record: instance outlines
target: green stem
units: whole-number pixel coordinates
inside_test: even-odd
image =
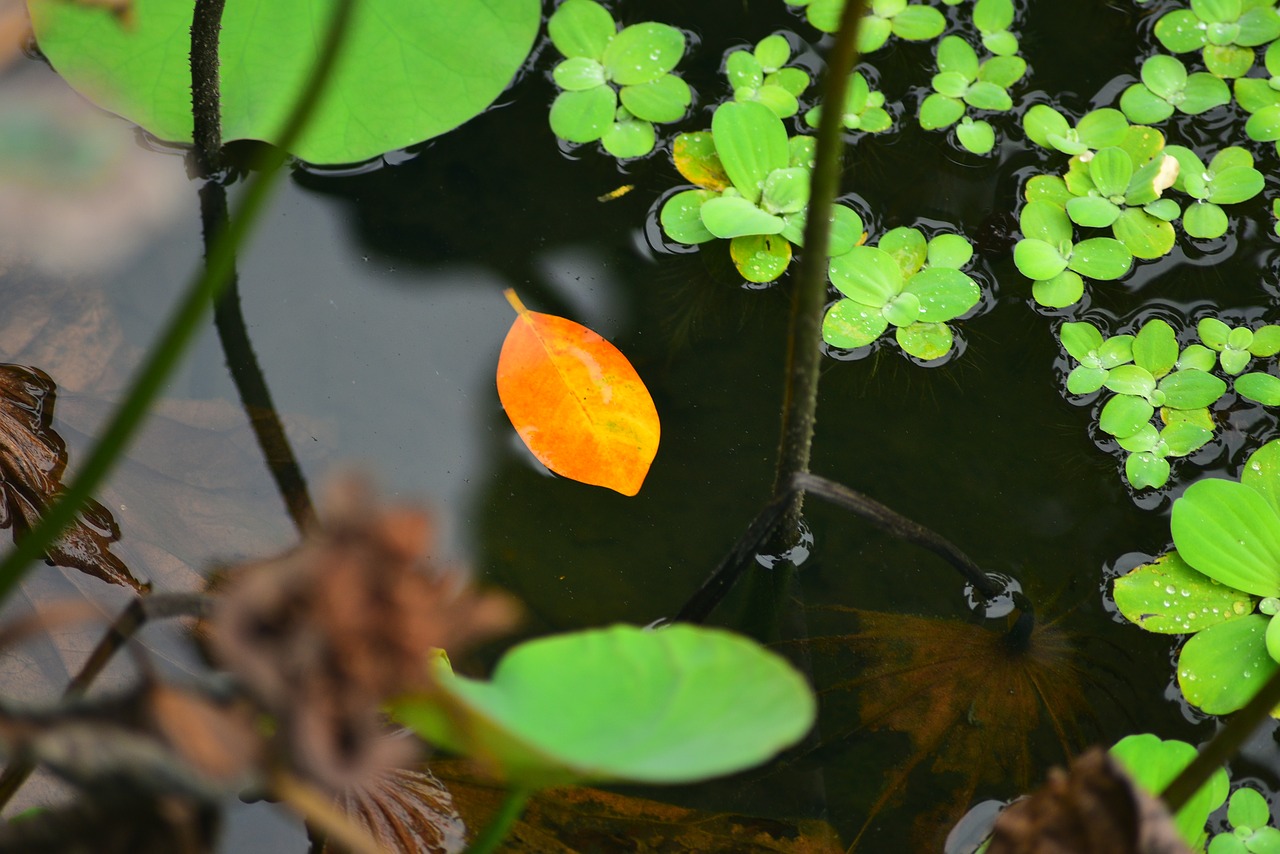
[[[821,350],[821,320],[827,292],[828,248],[830,244],[830,211],[838,193],[843,143],[841,125],[842,111],[836,107],[845,101],[849,78],[858,59],[857,39],[867,0],[847,0],[829,58],[822,102],[830,108],[821,111],[804,236],[804,247],[792,297],[781,435],[773,491],[775,499],[789,489],[796,473],[808,472],[816,412]],[[793,523],[798,520],[804,493],[795,493],[789,515]]]
[[[326,34],[315,69],[285,125],[264,169],[248,184],[240,204],[226,231],[218,235],[202,273],[197,274],[98,440],[74,478],[30,532],[0,564],[0,601],[4,600],[34,562],[40,558],[105,479],[134,436],[137,429],[229,279],[237,251],[256,223],[277,181],[288,150],[296,143],[332,70],[354,6],[354,0],[339,0]]]
[[[521,815],[532,791],[525,788],[511,788],[498,810],[481,832],[467,848],[465,854],[491,854],[507,836],[515,822]]]

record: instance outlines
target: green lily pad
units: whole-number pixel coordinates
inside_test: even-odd
[[[895,331],[895,337],[900,347],[909,354],[926,362],[941,358],[949,353],[953,344],[953,333],[946,324],[938,323],[917,322],[908,326],[898,327]]]
[[[1259,614],[1252,614],[1209,627],[1195,634],[1184,646],[1179,658],[1177,673],[1179,686],[1187,700],[1209,714],[1228,714],[1244,706],[1271,675],[1280,667],[1267,652],[1265,638],[1269,618]]]
[[[1258,596],[1276,596],[1280,591],[1280,516],[1264,495],[1244,484],[1220,479],[1205,479],[1192,484],[1172,508],[1171,528],[1175,545],[1185,561],[1195,569],[1224,584]]]
[[[518,645],[500,660],[490,681],[477,681],[438,670],[438,692],[430,697],[401,699],[392,705],[395,717],[426,739],[448,749],[487,760],[499,769],[510,785],[526,788],[597,781],[683,783],[726,774],[759,764],[804,735],[813,724],[816,702],[804,678],[779,656],[746,639],[720,630],[681,624],[654,631],[625,626],[546,637]]]
[[[871,344],[888,328],[888,322],[878,308],[873,308],[846,298],[839,300],[829,308],[823,320],[822,329],[823,340],[833,346],[846,349],[853,349]]]
[[[1145,630],[1157,633],[1174,634],[1194,633],[1213,625],[1250,614],[1254,611],[1256,600],[1247,594],[1213,580],[1193,569],[1175,551],[1167,554],[1116,579],[1113,587],[1116,606],[1125,617]]]
[[[533,0],[424,0],[409,13],[399,0],[367,0],[355,16],[344,44],[344,53],[293,154],[316,164],[357,162],[443,134],[484,111],[508,85],[530,51],[541,20],[541,4]],[[28,7],[41,49],[61,75],[82,95],[168,141],[191,142],[192,124],[188,47],[194,0],[135,0],[127,24],[105,7],[51,0],[31,0]],[[275,141],[315,65],[319,43],[315,33],[334,8],[333,0],[250,0],[228,4],[222,23],[220,53],[223,138]]]

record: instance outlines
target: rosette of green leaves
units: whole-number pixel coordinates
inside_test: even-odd
[[[1171,221],[1179,217],[1180,209],[1174,200],[1161,198],[1162,192],[1173,184],[1181,164],[1174,158],[1160,151],[1148,157],[1149,152],[1112,146],[1072,157],[1063,182],[1069,195],[1064,205],[1067,215],[1076,225],[1093,228],[1111,228],[1114,236],[1136,257],[1146,259],[1160,258],[1172,250],[1176,237]]]
[[[1005,112],[1012,109],[1012,100],[1007,90],[1022,77],[1026,70],[1026,62],[1017,56],[993,56],[981,62],[973,48],[959,36],[947,36],[939,42],[937,53],[938,72],[932,79],[933,92],[921,103],[919,118],[921,127],[927,130],[943,130],[962,121],[968,107],[986,111]],[[957,136],[962,146],[973,153],[984,154],[992,150],[995,141],[994,130],[987,121],[971,119],[957,127]]]
[[[1199,49],[1210,73],[1224,78],[1244,77],[1254,63],[1254,48],[1280,38],[1280,15],[1275,8],[1275,0],[1191,0],[1189,9],[1178,9],[1168,12],[1157,21],[1154,30],[1156,37],[1167,50],[1178,55]]]
[[[1239,481],[1211,478],[1195,482],[1173,504],[1171,527],[1174,544],[1183,563],[1212,582],[1196,588],[1174,585],[1186,613],[1199,610],[1199,597],[1205,588],[1218,596],[1235,595],[1237,602],[1184,630],[1197,632],[1181,650],[1178,666],[1178,682],[1188,700],[1210,714],[1225,714],[1241,708],[1280,665],[1280,623],[1274,618],[1280,605],[1280,441],[1273,440],[1248,457]]]
[[[1067,388],[1070,393],[1080,395],[1089,394],[1102,388],[1105,384],[1110,370],[1133,361],[1133,335],[1124,334],[1104,338],[1099,329],[1090,322],[1065,322],[1059,331],[1060,340],[1064,348],[1077,363],[1068,375]]]
[[[1102,384],[1115,394],[1102,408],[1099,417],[1099,428],[1116,438],[1121,448],[1129,453],[1125,463],[1126,478],[1134,488],[1161,487],[1168,481],[1170,470],[1168,458],[1188,455],[1212,439],[1212,422],[1206,410],[1226,392],[1226,383],[1208,372],[1194,368],[1177,369],[1180,349],[1171,327],[1163,320],[1153,319],[1144,324],[1131,343],[1132,363],[1117,365],[1109,370]],[[1158,427],[1151,420],[1157,409],[1161,410],[1162,426]]]
[[[731,52],[727,57],[725,71],[736,101],[757,101],[767,106],[782,119],[795,115],[799,110],[798,98],[810,84],[809,75],[801,68],[785,67],[791,56],[791,48],[785,37],[774,33],[760,41],[751,52],[744,49]]]
[[[1074,156],[1092,150],[1119,145],[1125,140],[1130,124],[1121,111],[1111,108],[1103,108],[1086,113],[1074,127],[1063,114],[1048,105],[1038,104],[1032,106],[1023,117],[1023,128],[1029,139],[1044,148],[1058,151]]]
[[[1243,77],[1233,80],[1233,90],[1236,101],[1247,113],[1254,114],[1266,109],[1280,106],[1280,42],[1273,42],[1267,49],[1264,56],[1265,66],[1268,76],[1259,78]],[[1270,125],[1277,121],[1274,113],[1262,121],[1263,125]]]
[[[937,9],[925,4],[910,3],[906,0],[870,0],[866,15],[859,27],[857,45],[859,53],[865,55],[883,47],[891,35],[910,41],[926,41],[939,37],[946,25],[946,19]],[[788,5],[804,8],[808,22],[822,32],[835,33],[846,0],[784,0]]]
[[[691,101],[691,91],[685,81],[670,73],[684,54],[685,40],[683,33],[668,25],[652,22],[637,23],[619,31],[610,13],[593,0],[564,0],[548,21],[548,31],[554,45],[566,59],[553,68],[553,79],[562,90],[551,106],[550,125],[557,137],[576,144],[600,140],[609,153],[622,159],[647,155],[655,145],[654,123],[674,122],[683,117]]]
[[[1254,357],[1267,358],[1280,353],[1280,325],[1267,325],[1255,330],[1243,326],[1234,328],[1217,318],[1207,317],[1199,322],[1197,331],[1205,346],[1205,360],[1211,368],[1219,362],[1224,373],[1234,377],[1234,387],[1237,393],[1249,400],[1271,406],[1280,405],[1280,378],[1264,372],[1242,373]]]
[[[966,313],[979,303],[981,294],[977,283],[960,269],[972,258],[973,248],[965,238],[954,234],[940,234],[927,241],[917,228],[896,228],[886,233],[876,246],[858,246],[831,260],[830,279],[843,296],[827,310],[822,329],[824,340],[832,346],[850,349],[865,346],[875,341],[890,325],[894,327],[896,340],[904,351],[922,360],[939,359],[951,350],[954,335],[946,323]]]
[[[1065,307],[1078,302],[1083,294],[1083,276],[1099,280],[1114,280],[1126,275],[1132,264],[1133,256],[1123,243],[1113,238],[1099,237],[1073,243],[1073,227],[1063,207],[1044,201],[1032,201],[1023,206],[1020,216],[1020,226],[1023,237],[1014,247],[1014,261],[1020,272],[1033,281],[1033,296],[1040,305],[1053,308]]]
[[[1197,200],[1186,207],[1182,215],[1183,227],[1189,236],[1205,239],[1213,239],[1224,235],[1229,225],[1228,217],[1220,205],[1243,202],[1259,194],[1265,186],[1264,176],[1253,166],[1253,157],[1247,150],[1235,146],[1226,148],[1216,153],[1207,166],[1193,151],[1182,146],[1166,146],[1165,151],[1176,158],[1181,166],[1173,187]]]
[[[881,92],[871,90],[869,84],[860,72],[854,72],[851,76],[846,90],[845,107],[841,120],[842,126],[848,130],[875,133],[887,131],[892,128],[892,118],[884,108],[885,98]],[[821,113],[820,105],[806,112],[804,119],[807,125],[813,128],[818,126]]]
[[[1130,121],[1140,124],[1152,124],[1166,121],[1176,110],[1189,115],[1197,115],[1230,102],[1232,93],[1221,78],[1207,72],[1188,73],[1182,62],[1172,56],[1154,55],[1143,63],[1140,73],[1141,82],[1130,85],[1121,96],[1120,107]]]
[[[663,205],[659,219],[665,233],[678,243],[697,244],[720,238],[730,240],[730,254],[739,272],[750,282],[771,282],[785,271],[792,256],[791,244],[802,245],[812,157],[812,140],[805,137],[788,138],[781,119],[762,103],[748,101],[724,103],[714,113],[711,132],[681,135],[674,144],[680,171],[701,187],[676,193]],[[845,253],[861,239],[864,224],[853,209],[838,204],[833,206],[830,254]]]
[[[1230,832],[1215,835],[1208,845],[1207,854],[1280,854],[1280,831],[1271,825],[1271,808],[1265,798],[1253,788],[1241,786],[1231,796],[1228,802],[1227,819],[1232,828]]]
[[[973,11],[973,22],[981,37],[983,45],[991,54],[998,56],[1010,56],[1018,52],[1018,38],[1009,31],[1014,19],[1014,7],[1011,0],[976,0]]]

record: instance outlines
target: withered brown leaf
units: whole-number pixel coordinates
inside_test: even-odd
[[[465,850],[466,844],[466,826],[454,806],[450,790],[428,770],[388,769],[377,774],[361,786],[349,788],[338,796],[337,805],[360,825],[388,852],[445,852],[451,854]],[[327,844],[321,850],[321,854],[335,854],[335,848]]]
[[[40,369],[12,364],[0,364],[0,528],[12,527],[15,539],[20,540],[38,522],[41,515],[61,489],[61,479],[67,464],[66,444],[52,427],[55,387],[51,378]],[[81,512],[80,517],[65,531],[48,551],[45,558],[52,564],[75,568],[108,582],[129,587],[141,592],[147,589],[110,550],[110,544],[120,540],[119,528],[110,513],[97,501],[89,501]]]
[[[1070,763],[1069,771],[1051,770],[1048,781],[1038,791],[1006,808],[996,820],[987,854],[1191,854],[1179,836],[1168,811],[1162,803],[1144,792],[1104,750],[1095,746]]]
[[[215,662],[238,676],[253,697],[279,721],[283,752],[304,776],[336,791],[361,783],[367,774],[407,757],[380,736],[384,729],[379,711],[382,702],[396,695],[431,688],[428,656],[437,648],[455,653],[471,644],[498,635],[513,624],[516,612],[512,601],[504,595],[474,591],[461,573],[436,567],[429,562],[431,524],[426,512],[409,508],[379,509],[367,487],[349,478],[330,488],[319,523],[295,549],[271,560],[238,566],[229,571],[208,624],[208,645]]]

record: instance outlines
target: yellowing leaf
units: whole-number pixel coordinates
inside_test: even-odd
[[[534,456],[555,473],[580,482],[607,487],[628,496],[637,494],[659,446],[660,422],[652,398],[634,368],[614,346],[593,331],[566,318],[529,311],[510,288],[504,293],[518,315],[504,342],[497,369],[499,399],[517,431]]]

